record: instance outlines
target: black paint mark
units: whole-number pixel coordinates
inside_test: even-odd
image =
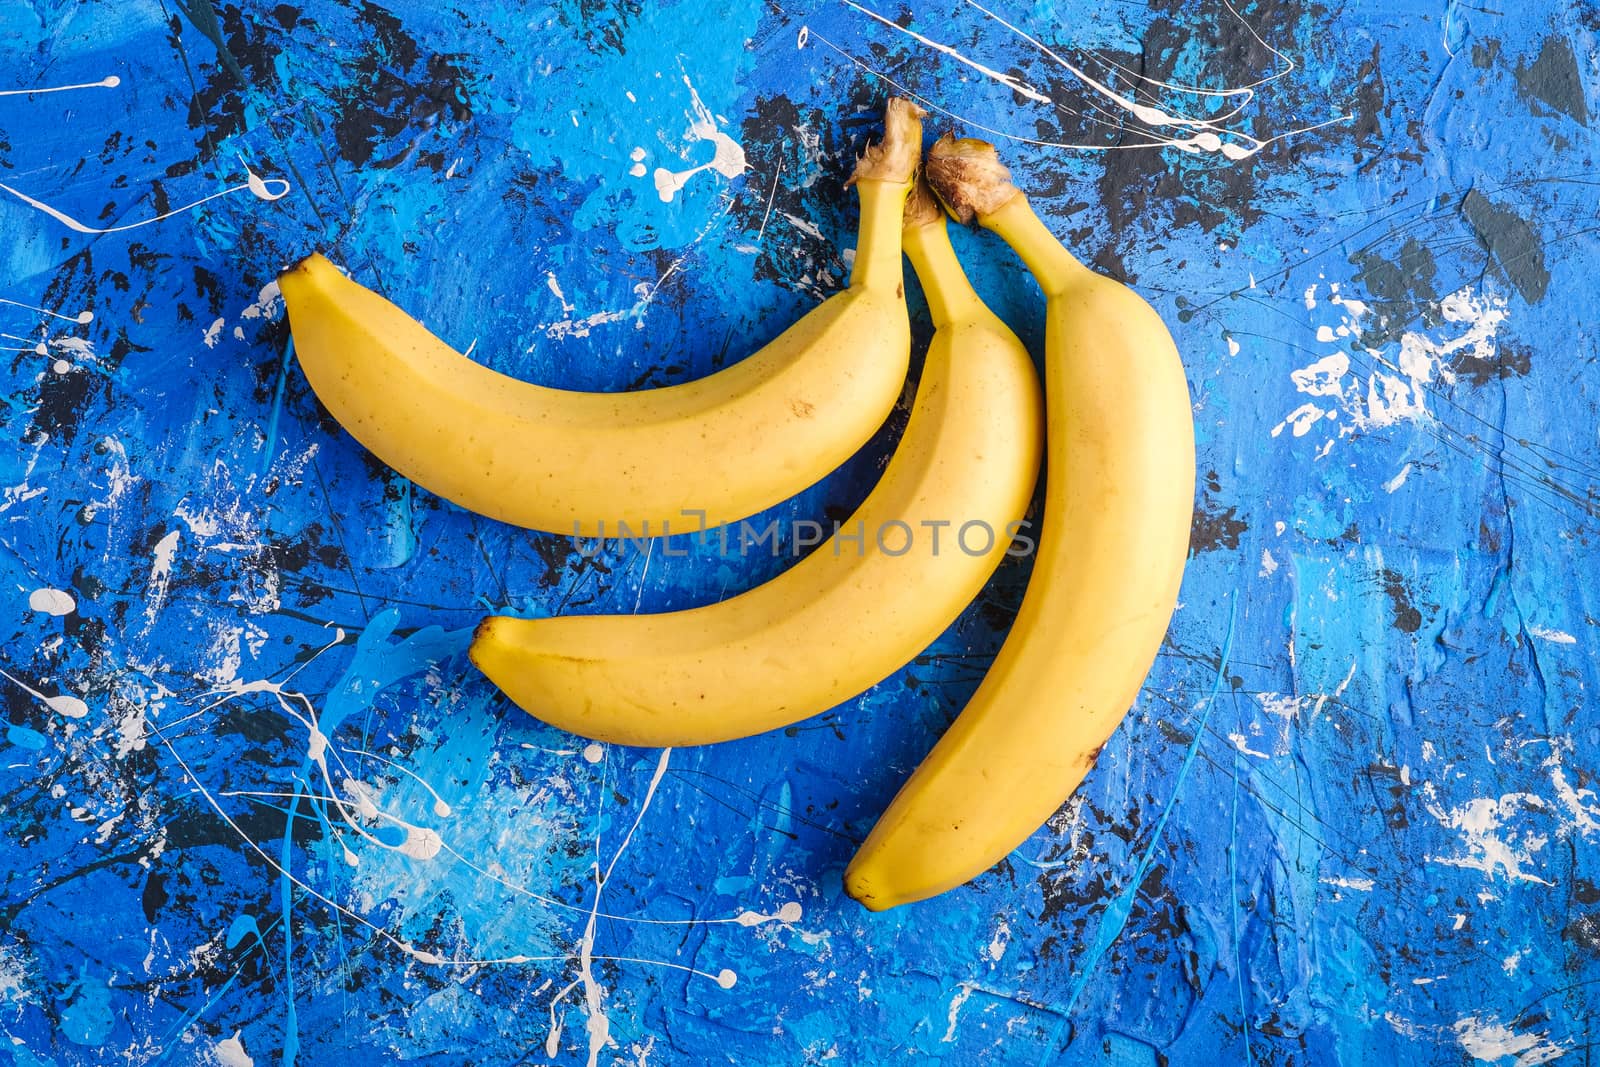
[[[157,871],[152,871],[147,878],[141,899],[142,907],[148,923],[156,924],[161,908],[168,903],[170,898],[165,885],[166,880],[164,875]]]
[[[1190,542],[1191,552],[1195,554],[1222,549],[1236,550],[1239,546],[1241,534],[1249,529],[1249,523],[1237,517],[1237,507],[1231,505],[1224,508],[1216,498],[1222,489],[1218,472],[1209,470],[1204,479],[1204,497],[1195,510],[1192,521]]]
[[[754,268],[756,279],[775,281],[797,291],[818,283],[826,286],[831,272],[842,283],[843,267],[830,236],[853,229],[856,212],[855,196],[843,188],[853,164],[856,148],[823,109],[799,106],[787,96],[760,97],[740,127],[749,169],[733,211],[741,230],[759,243]],[[817,226],[817,234],[793,225],[786,216],[807,220]]]
[[[1473,189],[1462,201],[1461,211],[1483,247],[1488,250],[1523,298],[1530,303],[1536,303],[1545,295],[1550,279],[1545,263],[1543,243],[1530,223],[1512,211],[1494,204]]]
[[[1209,233],[1225,226],[1231,231],[1247,228],[1263,215],[1257,201],[1257,167],[1249,160],[1221,166],[1211,154],[1140,149],[1102,153],[1104,170],[1098,186],[1110,231],[1126,240],[1142,238],[1154,229],[1165,231],[1194,224]],[[1187,6],[1174,0],[1163,0],[1150,6],[1161,12],[1147,27],[1140,52],[1111,56],[1122,66],[1155,80],[1181,81],[1177,68],[1193,56],[1221,57],[1227,78],[1237,72],[1247,82],[1281,61],[1238,20],[1220,19],[1199,21],[1180,17]],[[1306,7],[1296,0],[1266,0],[1256,6],[1251,19],[1266,36],[1297,25]],[[1119,75],[1117,89],[1144,104],[1158,104],[1157,93],[1146,81],[1131,82]],[[1262,164],[1285,163],[1305,147],[1285,141],[1271,146],[1254,159]],[[1065,103],[1085,112],[1091,111],[1080,84],[1055,95]],[[1148,138],[1136,128],[1122,130],[1117,141],[1131,145]],[[1101,255],[1095,261],[1104,269],[1116,270],[1121,257]],[[1132,281],[1124,269],[1115,272]]]
[[[1357,269],[1354,280],[1362,285],[1382,310],[1375,320],[1375,325],[1363,327],[1360,341],[1364,346],[1377,348],[1399,339],[1409,324],[1419,318],[1426,326],[1436,326],[1440,321],[1436,284],[1437,269],[1432,253],[1427,246],[1415,238],[1408,238],[1393,257],[1371,249],[1351,256],[1350,261]]]
[[[395,15],[374,3],[364,2],[358,16],[370,33],[364,53],[353,65],[354,81],[334,94],[341,111],[333,127],[339,156],[356,167],[392,169],[413,158],[421,138],[445,121],[467,122],[473,115],[467,88],[472,79],[460,55],[427,54],[425,58],[418,44]],[[443,155],[418,161],[443,170]],[[374,160],[381,148],[389,153]]]
[[[1402,575],[1395,570],[1386,568],[1380,574],[1384,589],[1391,602],[1394,628],[1402,632],[1414,634],[1420,630],[1422,623],[1422,613],[1412,604],[1410,592]]]
[[[182,8],[191,25],[214,46],[219,65],[201,64],[187,117],[189,126],[201,133],[197,153],[166,168],[166,178],[182,177],[199,169],[213,154],[216,144],[246,130],[248,108],[247,93],[252,90],[279,96],[281,88],[276,65],[286,33],[267,20],[247,19],[239,7],[230,4],[218,11],[205,0],[184,0]],[[175,14],[170,25],[170,40],[175,51],[186,56],[182,41],[184,20]]]
[[[1591,911],[1574,917],[1562,931],[1563,939],[1576,947],[1593,955],[1600,955],[1600,913]]]
[[[1191,549],[1195,554],[1227,548],[1231,550],[1239,548],[1240,535],[1249,528],[1248,523],[1236,517],[1236,506],[1229,506],[1224,510],[1207,511],[1204,507],[1197,508],[1194,514],[1191,533]]]
[[[1484,386],[1493,381],[1525,376],[1531,371],[1531,350],[1523,346],[1506,344],[1497,346],[1491,358],[1481,358],[1472,349],[1464,349],[1455,356],[1450,365],[1452,371],[1476,386]]]
[[[576,35],[594,55],[613,52],[620,56],[626,53],[625,39],[631,23],[642,15],[646,6],[642,0],[568,0],[559,5],[558,18],[563,25],[576,31]]]
[[[1588,125],[1588,115],[1583,82],[1577,60],[1568,41],[1558,36],[1545,39],[1538,58],[1529,66],[1519,61],[1515,71],[1519,95],[1531,103],[1536,101],[1572,118],[1582,125]]]

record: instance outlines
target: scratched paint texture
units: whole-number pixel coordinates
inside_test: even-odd
[[[0,1061],[22,1064],[802,1064],[1587,1064],[1600,1005],[1600,800],[1596,795],[1600,338],[1594,319],[1600,11],[1593,3],[1255,2],[813,4],[545,3],[0,2],[0,396],[0,660],[6,717],[0,777]],[[1079,793],[1015,854],[969,887],[901,911],[871,916],[841,894],[841,869],[889,797],[974,687],[1019,601],[1028,566],[1016,560],[928,652],[863,697],[788,731],[697,751],[605,749],[536,724],[496,696],[463,654],[481,612],[647,611],[706,602],[777,573],[781,558],[610,541],[598,553],[473,517],[390,474],[323,414],[293,361],[275,271],[319,248],[497,369],[550,384],[621,389],[685,380],[741,357],[845,280],[856,207],[841,185],[893,82],[929,103],[933,130],[989,131],[1052,225],[1080,255],[1147,294],[1173,326],[1193,387],[1202,474],[1192,556],[1170,637],[1136,706]],[[957,246],[982,290],[1039,352],[1042,300],[994,239],[961,233]],[[769,517],[841,519],[872,485],[904,412],[859,456]]]

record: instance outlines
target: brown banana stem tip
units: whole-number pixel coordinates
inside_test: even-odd
[[[911,100],[891,96],[886,105],[884,121],[884,138],[877,144],[868,146],[858,161],[847,186],[866,180],[883,181],[899,184],[911,181],[917,171],[920,158],[922,137],[921,120],[928,114]]]
[[[920,173],[907,198],[903,215],[903,228],[908,230],[942,221],[944,213],[943,209],[923,176]]]
[[[946,210],[959,222],[970,225],[980,216],[991,215],[1022,192],[1010,182],[1010,171],[999,160],[994,146],[982,140],[956,137],[947,131],[928,151],[924,170],[929,183]]]

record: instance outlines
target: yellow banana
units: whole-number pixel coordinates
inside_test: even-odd
[[[850,287],[824,301],[760,351],[719,372],[680,385],[623,393],[578,392],[544,387],[497,373],[449,347],[394,304],[339,273],[323,256],[313,254],[280,277],[299,362],[319,399],[352,436],[400,473],[462,507],[512,524],[576,536],[652,536],[700,525],[690,514],[703,512],[714,525],[741,519],[782,501],[822,478],[871,438],[899,397],[908,366],[909,331],[900,264],[901,212],[917,167],[922,111],[907,100],[889,100],[883,141],[859,160],[854,178],[862,207]]]
[[[974,878],[1019,845],[1068,799],[1137,695],[1174,611],[1188,546],[1195,477],[1192,412],[1184,371],[1169,332],[1153,309],[1129,289],[1082,266],[1043,225],[986,143],[945,137],[929,152],[927,177],[953,214],[996,232],[1020,254],[1047,297],[1045,507],[1033,574],[1011,632],[969,704],[898,793],[846,870],[847,893],[874,911],[925,898]]]
[[[1003,557],[1030,500],[1042,449],[1042,400],[1035,370],[1022,344],[981,302],[957,264],[939,206],[924,193],[908,202],[905,248],[927,293],[936,327],[908,425],[880,481],[853,516],[807,557],[764,585],[714,605],[660,615],[533,618],[490,617],[479,626],[470,649],[471,660],[518,704],[539,719],[584,736],[621,744],[681,747],[752,735],[822,712],[879,682],[931,643],[974,598]]]

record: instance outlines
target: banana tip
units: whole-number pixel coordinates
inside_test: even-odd
[[[468,660],[482,672],[484,666],[481,657],[485,644],[491,639],[495,628],[496,616],[487,616],[479,622],[474,629],[468,649]]]
[[[332,263],[319,252],[313,252],[294,262],[278,274],[277,279],[281,284],[283,280],[299,277],[310,277],[328,271],[336,271]]]
[[[870,880],[854,870],[847,869],[844,878],[844,888],[847,895],[869,911],[882,912],[892,907],[893,903],[880,897],[874,890]]]

